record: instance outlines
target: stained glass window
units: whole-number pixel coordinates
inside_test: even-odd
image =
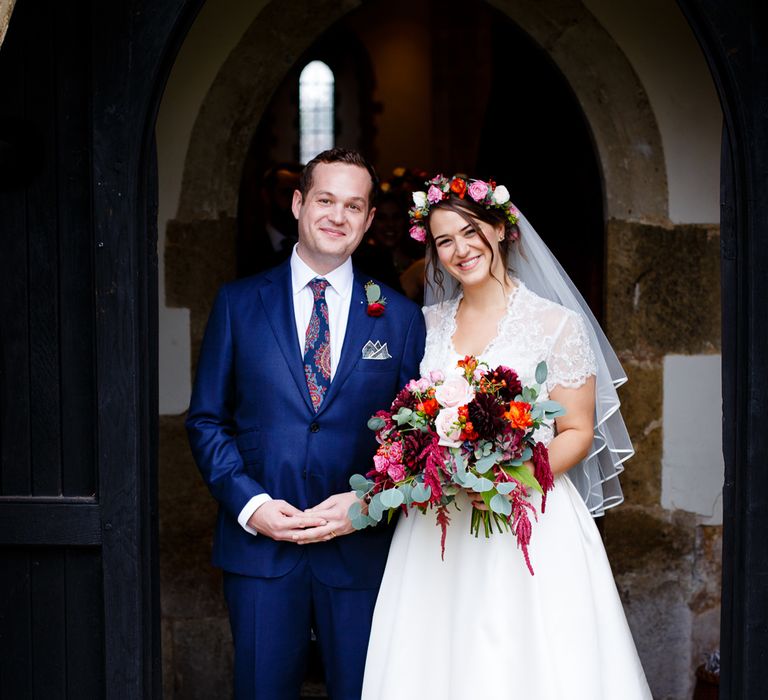
[[[334,146],[334,74],[324,62],[316,60],[307,64],[300,74],[299,83],[300,143],[300,161],[305,164],[320,152]]]

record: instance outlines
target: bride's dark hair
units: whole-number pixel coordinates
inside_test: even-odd
[[[493,249],[486,235],[478,225],[478,221],[488,224],[495,228],[503,225],[504,231],[504,239],[498,244],[503,263],[506,269],[509,249],[519,237],[519,230],[517,224],[510,223],[504,211],[496,208],[487,208],[468,197],[462,198],[452,192],[447,199],[433,205],[430,210],[430,215],[426,222],[427,237],[426,241],[430,254],[427,258],[426,283],[431,287],[437,286],[439,299],[444,297],[445,292],[443,284],[444,278],[443,271],[435,264],[438,259],[437,247],[430,227],[431,215],[435,210],[442,209],[455,212],[474,228],[486,247],[491,251],[491,267],[493,263]],[[503,281],[497,280],[503,287]]]

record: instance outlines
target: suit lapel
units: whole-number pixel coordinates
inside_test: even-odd
[[[334,399],[362,355],[362,349],[366,342],[370,339],[376,319],[368,315],[364,281],[355,273],[347,325],[338,367],[318,413],[319,416]]]
[[[298,342],[293,304],[293,295],[291,283],[290,264],[286,263],[268,273],[272,284],[261,287],[260,294],[265,313],[286,362],[288,368],[309,410],[314,413],[306,382],[303,366],[303,359]]]

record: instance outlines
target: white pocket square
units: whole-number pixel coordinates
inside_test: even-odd
[[[362,348],[362,359],[367,360],[383,360],[390,359],[391,355],[389,354],[387,344],[386,342],[374,341],[369,340]]]

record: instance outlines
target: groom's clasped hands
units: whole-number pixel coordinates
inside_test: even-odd
[[[248,524],[260,534],[279,541],[290,541],[300,544],[307,544],[328,541],[336,537],[349,534],[355,531],[348,516],[350,505],[359,500],[353,491],[333,495],[313,507],[302,511],[284,500],[276,499],[268,501],[259,507],[250,518]]]

